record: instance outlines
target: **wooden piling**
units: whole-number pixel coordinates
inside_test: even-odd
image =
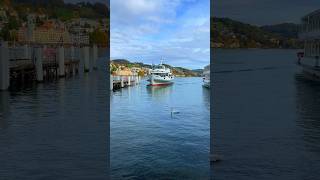
[[[131,76],[126,77],[128,78],[128,86],[132,85],[131,84]]]
[[[122,75],[120,78],[121,84],[121,88],[125,87],[124,86],[124,77]]]
[[[89,47],[87,46],[85,47],[83,47],[83,51],[84,65],[84,72],[89,72],[90,70],[90,62],[89,64],[90,58],[90,54]]]
[[[110,90],[113,90],[113,75],[110,75]]]
[[[65,56],[64,47],[62,46],[63,47],[59,47],[57,53],[58,61],[59,73],[59,77],[64,77],[65,75]]]
[[[7,90],[9,88],[10,84],[10,78],[9,61],[9,55],[8,44],[7,42],[3,42],[1,43],[0,52],[0,90]]]
[[[29,46],[26,44],[25,46],[24,44],[24,49],[25,57],[23,58],[27,59],[31,59],[31,54]]]
[[[98,49],[96,44],[94,45],[93,46],[93,51],[92,49],[93,53],[93,69],[96,70],[97,69],[97,65],[98,53]]]
[[[35,48],[35,57],[36,73],[37,81],[40,82],[44,81],[43,80],[43,53],[42,48]]]

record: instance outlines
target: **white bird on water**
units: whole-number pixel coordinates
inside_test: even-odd
[[[176,110],[172,107],[171,108],[171,116],[173,116],[173,114],[179,114],[180,112]]]

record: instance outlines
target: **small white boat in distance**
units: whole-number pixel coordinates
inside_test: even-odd
[[[173,83],[174,78],[173,74],[172,74],[170,69],[165,67],[161,61],[161,64],[152,66],[152,68],[150,71],[150,73],[148,81],[151,82],[147,85],[152,86],[162,86],[169,85]]]
[[[205,66],[203,73],[204,77],[203,78],[203,87],[210,88],[210,65],[206,65],[208,66]]]

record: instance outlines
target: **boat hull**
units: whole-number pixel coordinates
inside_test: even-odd
[[[148,81],[151,82],[147,85],[150,86],[165,86],[173,84],[173,79],[162,79],[156,78],[152,76],[151,76]]]
[[[208,88],[210,88],[210,65],[207,65],[204,69],[203,76],[204,74],[203,81],[203,87]]]
[[[210,88],[210,81],[208,82],[203,82],[203,87],[208,88]]]
[[[168,86],[173,84],[173,82],[168,82],[170,83],[155,83],[151,84],[151,83],[147,85],[150,86]]]
[[[315,59],[313,58],[306,58],[302,61],[298,62],[298,64],[302,69],[303,74],[307,79],[316,81],[320,81],[320,68],[319,66],[315,66],[315,64],[317,64]]]

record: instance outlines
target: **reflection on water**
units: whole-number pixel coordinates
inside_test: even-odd
[[[9,92],[5,91],[0,91],[0,130],[6,128],[7,126],[6,118],[8,117],[10,111],[9,100]]]
[[[220,72],[214,74],[214,84],[213,88],[214,98],[213,104],[214,108],[214,149],[215,153],[223,156],[223,160],[212,167],[214,179],[221,180],[235,179],[239,180],[272,179],[301,179],[308,180],[319,179],[320,173],[320,91],[319,82],[313,83],[296,74],[302,71],[296,64],[295,50],[256,50],[216,50],[215,57],[215,72]]]
[[[176,78],[173,85],[160,87],[147,87],[148,82],[144,80],[140,85],[122,89],[111,94],[111,163],[112,179],[209,179],[209,163],[208,159],[209,149],[209,110],[208,105],[209,99],[205,99],[206,95],[202,87],[202,78]]]
[[[108,176],[107,161],[109,157],[107,153],[107,136],[108,131],[106,117],[108,116],[107,109],[108,100],[107,92],[108,92],[105,68],[105,58],[98,61],[101,68],[97,71],[92,72],[67,79],[60,79],[59,81],[39,84],[34,87],[28,87],[16,90],[0,92],[0,179],[106,179]]]
[[[297,121],[298,126],[301,127],[303,135],[303,141],[304,139],[306,149],[312,152],[316,153],[320,155],[320,82],[308,81],[304,77],[298,76],[296,77],[297,99],[297,112],[299,117]]]
[[[164,98],[169,96],[170,95],[172,91],[172,86],[174,85],[169,85],[167,86],[146,86],[148,94],[152,97],[160,98]]]
[[[205,107],[209,109],[207,110],[210,111],[210,89],[203,87],[202,90],[202,95],[204,96],[202,96],[204,104]]]

